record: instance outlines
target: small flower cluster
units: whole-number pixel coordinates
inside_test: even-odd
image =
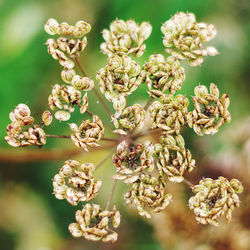
[[[239,207],[240,203],[237,193],[243,192],[243,188],[241,183],[236,179],[232,179],[229,182],[225,177],[220,177],[216,180],[206,178],[200,181],[199,185],[194,186],[192,189],[196,196],[191,197],[189,201],[189,205],[190,209],[194,211],[197,221],[203,224],[210,224],[215,226],[219,226],[220,224],[218,220],[221,217],[225,216],[226,222],[230,221],[232,216],[232,212],[235,207]]]
[[[161,97],[167,90],[171,94],[173,94],[181,88],[182,84],[185,79],[185,73],[184,68],[180,66],[180,62],[176,57],[170,56],[165,59],[163,55],[159,54],[155,54],[150,56],[148,62],[145,63],[142,68],[142,74],[143,80],[146,83],[149,90],[148,92],[152,98],[156,98]]]
[[[66,23],[59,24],[55,19],[49,19],[44,28],[47,33],[51,35],[57,35],[61,36],[57,40],[53,39],[48,39],[46,43],[48,49],[48,53],[61,64],[64,68],[61,73],[62,80],[69,85],[61,85],[57,84],[52,87],[52,92],[48,100],[50,108],[54,111],[57,108],[62,111],[56,111],[55,118],[62,121],[66,121],[70,119],[70,114],[75,110],[75,106],[80,106],[80,112],[83,113],[87,110],[88,105],[87,94],[83,95],[83,98],[81,91],[88,91],[94,89],[94,81],[88,77],[84,77],[76,73],[74,69],[75,63],[69,58],[76,59],[85,48],[87,44],[87,40],[85,36],[91,29],[91,27],[87,22],[81,21],[77,22],[75,26],[71,26]],[[79,39],[84,36],[82,40]]]
[[[166,48],[167,46],[166,52],[181,60],[187,58],[191,66],[198,66],[202,64],[203,60],[203,56],[208,56],[206,55],[214,56],[218,54],[217,50],[213,47],[203,48],[203,43],[207,42],[211,40],[216,36],[216,30],[213,24],[197,23],[196,20],[195,15],[191,13],[186,13],[180,12],[175,14],[171,19],[167,21],[162,25],[161,30],[164,36],[163,43]]]
[[[46,143],[46,135],[44,131],[39,125],[35,124],[34,123],[34,118],[29,114],[31,114],[30,110],[28,106],[24,104],[19,104],[10,114],[10,118],[12,122],[12,123],[7,126],[7,135],[9,135],[5,137],[6,142],[10,145],[14,147],[24,147],[32,145],[41,146]],[[47,123],[47,125],[50,121],[46,118],[46,114],[44,114],[44,118]]]
[[[84,205],[82,210],[77,210],[75,215],[76,223],[71,223],[69,226],[69,230],[74,237],[83,237],[88,240],[97,241],[101,240],[104,242],[114,242],[117,240],[118,234],[109,228],[109,224],[111,220],[114,229],[118,227],[120,223],[120,214],[118,210],[117,211],[115,206],[113,207],[113,211],[104,210],[104,211],[101,210],[100,205],[96,204],[91,204],[87,203],[89,204]]]
[[[92,173],[95,169],[95,165],[91,163],[87,163],[80,165],[79,161],[72,160],[68,160],[60,170],[59,173],[54,176],[53,183],[55,197],[58,199],[66,199],[71,205],[76,206],[80,202],[87,201],[94,198],[99,190],[101,186],[102,182],[100,181],[95,181]]]
[[[113,103],[114,112],[107,111],[115,128],[110,127],[117,138],[104,138],[104,124],[99,117],[88,110],[88,100],[86,91],[91,91],[94,87],[94,81],[88,77],[78,58],[86,46],[87,40],[85,36],[91,29],[90,25],[83,21],[77,22],[75,26],[71,26],[66,23],[59,24],[55,19],[49,19],[45,26],[45,30],[48,34],[61,36],[56,40],[52,39],[47,40],[48,53],[63,66],[61,76],[65,85],[54,85],[48,99],[50,109],[55,112],[54,117],[61,121],[68,121],[75,109],[79,108],[81,114],[85,113],[92,116],[92,120],[88,119],[82,121],[79,126],[75,123],[70,123],[69,127],[73,133],[69,136],[60,136],[64,138],[70,138],[76,146],[86,151],[94,147],[100,147],[99,142],[105,139],[116,143],[111,146],[117,146],[116,151],[112,158],[117,172],[113,175],[114,185],[118,179],[131,186],[125,194],[124,198],[127,204],[133,204],[137,209],[139,214],[147,218],[151,218],[151,212],[159,212],[166,208],[171,201],[173,195],[167,192],[166,187],[167,182],[182,183],[185,179],[185,173],[194,170],[195,162],[189,149],[185,148],[185,141],[181,134],[183,127],[188,124],[199,136],[215,134],[224,123],[229,123],[231,119],[228,109],[229,105],[229,98],[227,94],[223,94],[220,99],[218,87],[211,82],[209,94],[207,87],[202,85],[197,86],[194,91],[195,95],[192,99],[194,110],[188,111],[189,101],[187,97],[176,92],[180,90],[185,79],[185,71],[181,65],[182,59],[187,58],[193,67],[201,64],[205,55],[217,55],[217,50],[212,47],[203,48],[203,43],[212,39],[216,33],[214,26],[203,23],[197,23],[193,14],[180,12],[163,24],[161,29],[164,36],[163,44],[167,47],[166,52],[172,54],[166,58],[160,54],[152,54],[142,67],[129,56],[141,57],[146,47],[144,41],[150,36],[152,28],[149,23],[136,24],[133,20],[125,21],[116,19],[110,26],[110,30],[103,30],[103,36],[105,41],[101,46],[101,50],[107,57],[108,64],[97,72],[97,78],[101,92],[107,100]],[[230,181],[220,176],[217,180],[207,179],[202,180],[199,185],[192,185],[192,190],[196,195],[189,199],[189,208],[194,211],[197,221],[203,224],[219,225],[218,218],[225,215],[227,223],[231,218],[232,210],[240,204],[237,194],[243,191],[241,183],[235,179]],[[54,177],[53,182],[54,193],[57,199],[66,199],[71,205],[76,206],[80,202],[87,202],[95,198],[103,182],[94,179],[95,164],[89,163],[82,164],[74,160],[68,160]],[[99,205],[92,203],[86,203],[81,210],[76,210],[76,223],[69,224],[69,230],[74,237],[84,237],[88,240],[96,241],[100,240],[113,242],[117,240],[118,234],[108,227],[111,221],[115,229],[120,225],[120,214],[115,205],[109,212],[110,198],[104,211]],[[18,147],[33,145],[41,146],[46,143],[46,137],[61,137],[57,135],[46,135],[42,128],[33,124],[34,120],[30,115],[30,109],[24,104],[19,104],[10,115],[12,123],[8,125],[5,139],[11,146]],[[145,107],[137,103],[127,107],[127,99],[141,84],[146,84],[148,88],[149,100]],[[136,143],[137,139],[149,133],[159,133],[159,141],[154,144],[148,140],[141,143]],[[48,110],[42,114],[43,126],[51,124],[53,116]],[[76,62],[84,76],[77,74],[74,68]],[[95,93],[107,110],[106,104],[95,88]],[[114,190],[112,187],[111,198]]]
[[[93,117],[93,121],[87,120],[83,121],[80,125],[79,127],[74,123],[70,124],[70,129],[74,132],[71,136],[71,138],[73,142],[77,147],[82,148],[86,151],[88,151],[87,146],[92,147],[98,147],[99,145],[98,143],[102,138],[104,134],[104,128],[101,120],[98,116],[94,115]]]

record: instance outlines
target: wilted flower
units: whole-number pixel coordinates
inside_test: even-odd
[[[143,82],[144,80],[147,85],[149,90],[148,92],[152,97],[156,98],[162,95],[166,92],[169,91],[170,94],[173,94],[182,87],[182,84],[185,78],[185,73],[184,69],[180,65],[179,60],[172,56],[170,56],[165,59],[163,55],[159,54],[154,54],[149,57],[148,63],[147,61],[143,66],[142,69]]]
[[[105,29],[102,31],[105,42],[101,44],[101,51],[109,56],[116,54],[122,55],[127,54],[134,54],[136,57],[140,57],[144,52],[146,45],[142,43],[150,36],[152,29],[151,25],[147,22],[144,22],[139,25],[134,22],[136,21],[131,20],[125,21],[116,19],[118,20],[113,21],[110,26],[110,30]]]
[[[196,87],[194,91],[195,95],[192,99],[194,104],[194,110],[188,113],[187,118],[188,125],[193,128],[196,133],[201,136],[205,134],[210,134],[212,135],[218,132],[218,129],[225,123],[223,122],[229,123],[231,120],[231,116],[228,109],[230,102],[229,98],[227,94],[223,94],[221,98],[219,98],[219,89],[215,84],[211,83],[210,86],[210,93],[209,95],[208,90],[205,85],[200,85]]]
[[[116,55],[112,55],[112,56],[108,58],[108,65],[100,70],[97,75],[97,79],[99,82],[99,86],[101,91],[105,96],[108,100],[114,102],[114,99],[119,100],[121,96],[125,97],[131,94],[139,86],[141,82],[140,71],[140,66],[134,61],[129,57],[125,55],[121,56]]]
[[[72,86],[64,85],[59,85],[57,84],[53,86],[51,95],[49,95],[48,99],[48,103],[51,110],[61,109],[65,110],[63,114],[61,111],[59,115],[59,112],[55,117],[60,120],[65,121],[69,120],[70,118],[70,113],[71,113],[75,110],[75,106],[81,107],[80,108],[80,112],[83,113],[87,110],[88,106],[87,96],[86,92],[83,98],[80,91],[76,89]]]
[[[76,206],[80,202],[87,201],[94,198],[97,194],[101,186],[102,182],[94,179],[93,173],[95,169],[95,165],[91,163],[87,163],[81,164],[77,161],[73,160],[68,160],[60,170],[58,174],[56,174],[53,180],[54,193],[57,199],[66,199],[71,205]]]
[[[195,15],[191,13],[186,13],[180,12],[175,14],[171,19],[167,21],[162,25],[161,30],[164,36],[163,43],[166,48],[167,46],[166,52],[170,54],[179,59],[183,59],[187,58],[191,66],[196,66],[200,65],[203,61],[203,56],[208,56],[206,55],[214,56],[218,54],[217,50],[213,47],[203,48],[203,43],[207,42],[211,40],[216,36],[216,30],[213,24],[197,23],[196,20]]]
[[[218,220],[219,218],[224,216],[227,223],[231,220],[232,212],[235,207],[239,207],[240,203],[237,193],[243,192],[243,187],[239,180],[233,179],[229,182],[226,178],[220,177],[216,180],[214,180],[209,178],[205,178],[199,182],[199,185],[193,186],[192,190],[196,195],[191,197],[189,200],[189,205],[190,209],[194,211],[196,219],[199,223],[206,224],[210,224],[215,226],[219,226],[220,224]]]
[[[160,181],[162,180],[157,181],[157,179],[149,175],[146,175],[142,174],[138,180],[134,183],[133,184],[131,190],[127,192],[124,196],[127,204],[133,203],[136,207],[140,215],[148,218],[152,218],[151,217],[150,213],[145,210],[147,208],[151,209],[153,212],[159,212],[166,208],[171,201],[173,196],[169,193],[166,194],[163,182]]]
[[[74,144],[78,147],[82,148],[87,151],[88,151],[87,146],[92,147],[97,147],[99,146],[98,142],[100,141],[104,134],[104,128],[101,120],[98,116],[94,115],[93,117],[93,121],[87,120],[83,121],[79,127],[74,123],[70,124],[70,129],[74,132],[71,136],[71,138]]]
[[[141,129],[144,124],[145,116],[145,111],[142,106],[138,104],[134,104],[134,105],[127,107],[122,111],[121,110],[121,114],[117,113],[113,116],[112,115],[112,120],[114,124],[114,125],[118,130],[120,124],[121,127],[124,132],[121,134],[126,134],[126,132],[131,132],[136,129]]]
[[[160,101],[156,101],[152,103],[149,109],[150,114],[151,116],[152,124],[152,128],[161,128],[165,134],[179,134],[180,132],[181,127],[185,125],[186,123],[187,108],[189,103],[188,99],[184,96],[179,94],[174,99],[173,95],[165,95],[161,96]]]
[[[100,205],[86,203],[88,204],[84,205],[82,210],[77,210],[75,215],[76,223],[71,223],[69,226],[69,230],[71,234],[75,237],[83,237],[88,240],[97,241],[101,240],[104,242],[114,242],[117,240],[118,234],[109,228],[109,224],[111,220],[114,228],[118,227],[120,223],[120,214],[118,210],[117,211],[115,206],[113,207],[113,211],[104,210],[104,211],[101,210]]]
[[[168,136],[160,138],[161,142],[154,145],[155,154],[157,157],[157,161],[156,165],[159,172],[161,176],[166,175],[170,181],[179,183],[183,181],[184,178],[183,175],[185,171],[191,172],[195,166],[195,161],[192,156],[189,150],[185,148],[185,143],[183,137],[180,135],[176,136],[172,136],[168,135]]]
[[[153,171],[154,167],[154,157],[153,159],[154,148],[151,142],[147,141],[143,144],[138,144],[134,145],[134,144],[129,145],[124,139],[117,147],[117,153],[113,155],[113,163],[117,168],[116,173],[113,178],[118,180],[122,180],[126,183],[133,183],[141,176],[137,175],[143,171],[147,171],[149,172]]]
[[[7,126],[7,136],[5,136],[5,141],[10,145],[14,147],[24,147],[32,145],[41,146],[43,145],[41,144],[46,144],[46,135],[43,129],[38,126],[40,125],[33,124],[34,120],[34,119],[30,114],[30,110],[28,106],[24,104],[19,104],[10,114],[10,118],[12,122],[12,123]]]

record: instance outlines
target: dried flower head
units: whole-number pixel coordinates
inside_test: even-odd
[[[147,141],[143,144],[135,144],[137,145],[129,144],[124,140],[117,147],[117,153],[113,155],[113,162],[117,169],[116,174],[112,177],[117,180],[122,180],[126,183],[132,183],[136,181],[140,178],[139,174],[143,171],[147,171],[149,172],[153,171],[154,167],[154,157],[153,159],[154,148],[151,142]]]
[[[168,206],[172,199],[172,195],[170,193],[166,193],[163,182],[159,179],[159,181],[155,178],[149,175],[146,175],[142,174],[138,180],[134,183],[133,184],[131,190],[126,193],[124,197],[126,201],[127,204],[133,203],[136,207],[140,215],[145,217],[147,218],[151,218],[150,212],[146,211],[146,208],[148,208],[154,212],[159,212],[166,208]]]
[[[97,194],[101,186],[102,182],[94,179],[93,173],[95,169],[95,165],[91,163],[87,163],[81,164],[77,161],[73,160],[69,160],[64,163],[64,166],[60,169],[59,173],[54,176],[53,183],[55,197],[58,199],[66,199],[71,205],[76,206],[80,202],[87,201],[94,198]]]
[[[40,125],[33,124],[34,120],[34,118],[29,114],[31,114],[30,110],[28,106],[24,104],[19,104],[10,114],[10,118],[12,122],[12,123],[7,126],[7,136],[5,136],[5,141],[10,145],[14,147],[24,147],[32,145],[41,146],[46,143],[46,135],[43,129],[38,126]]]
[[[48,103],[51,110],[62,109],[65,111],[59,111],[55,117],[57,119],[64,121],[66,121],[70,119],[70,113],[71,113],[75,110],[75,106],[81,107],[80,108],[80,112],[83,113],[87,110],[88,106],[87,96],[86,92],[83,98],[81,92],[73,87],[74,86],[62,85],[57,84],[52,87],[52,91],[51,95],[49,95],[48,99]]]
[[[102,122],[98,116],[94,115],[93,117],[93,121],[87,120],[83,121],[79,127],[74,123],[70,124],[70,129],[74,132],[71,136],[71,138],[74,144],[78,147],[82,148],[87,151],[88,151],[87,146],[92,147],[98,147],[99,145],[98,143],[102,138],[104,134],[104,128]]]
[[[196,133],[201,136],[205,134],[210,134],[212,135],[218,132],[218,129],[225,123],[223,122],[229,123],[231,120],[231,116],[228,109],[230,102],[229,98],[227,94],[223,94],[221,98],[219,98],[219,89],[215,84],[211,83],[210,86],[210,93],[209,95],[208,90],[205,85],[200,85],[196,87],[194,91],[195,95],[192,99],[194,104],[194,110],[188,113],[187,118],[188,125],[193,128]]]
[[[240,203],[237,193],[243,192],[243,188],[241,183],[237,179],[233,179],[230,181],[223,177],[219,177],[218,179],[214,180],[209,178],[205,178],[199,182],[199,185],[194,186],[192,189],[196,196],[192,196],[189,200],[189,205],[190,209],[194,211],[196,219],[199,223],[206,224],[210,224],[218,227],[221,223],[217,220],[221,217],[225,217],[227,223],[231,220],[232,212],[235,207],[239,207]]]
[[[159,97],[168,91],[171,94],[173,94],[182,87],[182,84],[185,79],[185,73],[184,68],[180,67],[180,61],[174,57],[170,56],[165,59],[163,55],[159,54],[154,54],[149,57],[148,63],[147,61],[143,66],[142,69],[143,82],[144,80],[147,85],[149,90],[148,92],[151,97],[155,98]]]
[[[112,116],[112,120],[114,124],[114,126],[118,129],[120,125],[122,127],[122,134],[126,134],[127,132],[131,132],[135,130],[135,129],[140,130],[144,124],[145,116],[145,111],[142,106],[138,104],[134,104],[134,105],[127,107],[119,114],[118,112],[114,115]],[[121,130],[118,130],[118,133],[121,132]]]
[[[181,127],[185,125],[186,123],[186,117],[188,112],[187,108],[189,104],[189,103],[188,99],[184,96],[180,94],[174,98],[173,95],[162,95],[160,99],[160,101],[156,101],[151,104],[149,113],[150,112],[152,123],[152,128],[161,128],[165,134],[179,134],[180,132]]]
[[[97,75],[97,79],[99,83],[99,86],[101,91],[109,101],[114,101],[114,99],[119,100],[121,96],[125,97],[131,94],[139,86],[141,82],[140,71],[140,66],[134,61],[129,57],[125,55],[121,56],[116,55],[112,55],[112,56],[108,58],[108,64],[105,68],[101,68]]]
[[[192,156],[189,150],[185,148],[185,143],[183,137],[180,135],[174,136],[168,135],[168,136],[160,138],[161,143],[156,143],[154,147],[156,158],[157,156],[157,161],[156,165],[159,172],[161,176],[166,175],[171,182],[175,182],[177,183],[182,182],[184,178],[183,175],[185,171],[191,172],[195,166],[195,161]]]
[[[52,123],[53,119],[53,116],[50,111],[47,110],[43,112],[42,117],[43,124],[46,126],[48,126]]]
[[[214,56],[218,54],[217,50],[213,47],[203,48],[203,43],[207,42],[211,40],[216,36],[216,30],[213,24],[200,23],[196,22],[195,14],[190,13],[186,13],[180,12],[175,14],[171,19],[167,21],[162,25],[161,30],[164,36],[163,43],[166,48],[167,46],[166,52],[170,54],[179,59],[183,59],[188,58],[190,66],[199,66],[203,61],[203,56],[208,56],[206,55]]]
[[[101,44],[101,51],[109,56],[116,54],[122,55],[127,54],[132,54],[136,56],[136,57],[140,57],[144,52],[146,45],[142,43],[150,36],[152,29],[151,25],[147,22],[144,22],[139,25],[135,21],[131,20],[125,21],[116,19],[118,20],[113,21],[110,26],[110,30],[105,29],[102,31],[105,42]]]
[[[113,207],[113,211],[104,210],[104,211],[101,210],[100,205],[86,203],[88,204],[84,205],[82,210],[77,210],[75,215],[76,223],[71,223],[69,226],[69,230],[71,234],[75,237],[83,237],[88,240],[97,241],[101,240],[104,242],[114,242],[117,240],[118,234],[109,228],[110,221],[112,224],[115,229],[120,225],[120,214],[118,210],[117,211],[115,206]]]

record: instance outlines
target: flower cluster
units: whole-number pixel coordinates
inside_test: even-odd
[[[70,124],[70,129],[74,132],[71,136],[71,138],[73,142],[77,147],[82,148],[86,151],[88,151],[87,146],[92,147],[97,147],[99,146],[98,142],[100,141],[104,134],[104,128],[101,120],[98,116],[94,115],[93,117],[93,121],[88,120],[84,120],[80,125],[79,127],[74,123]]]
[[[96,204],[91,204],[87,203],[89,204],[84,205],[82,210],[77,210],[75,215],[76,223],[71,223],[69,226],[69,230],[74,237],[83,237],[88,240],[97,241],[101,240],[104,242],[114,242],[117,240],[118,234],[109,228],[109,224],[111,220],[114,229],[118,227],[120,223],[120,214],[114,205],[113,211],[101,210],[100,205]]]
[[[125,140],[118,145],[117,149],[117,153],[113,155],[113,164],[117,167],[116,174],[112,177],[117,180],[122,180],[126,183],[133,183],[138,180],[142,171],[152,172],[154,168],[154,157],[153,159],[154,147],[150,141],[145,141],[144,145],[140,144],[133,145],[133,144],[129,145]]]
[[[120,223],[120,214],[114,205],[112,212],[109,208],[117,180],[121,180],[131,187],[123,196],[127,204],[132,204],[137,208],[139,215],[150,218],[152,212],[159,212],[166,208],[172,199],[172,195],[165,189],[168,182],[179,183],[184,182],[189,183],[185,178],[185,173],[194,170],[195,162],[190,151],[185,146],[185,141],[181,134],[183,127],[188,124],[198,135],[213,134],[225,123],[229,123],[231,119],[229,111],[229,97],[224,93],[220,99],[218,87],[214,84],[210,84],[210,94],[206,86],[198,85],[194,91],[195,95],[192,99],[195,109],[189,112],[189,101],[187,97],[176,92],[180,90],[185,79],[185,72],[181,64],[183,59],[187,58],[192,66],[201,65],[204,56],[217,54],[217,50],[212,47],[203,48],[203,44],[213,38],[216,33],[214,26],[203,23],[197,23],[193,14],[180,12],[163,24],[161,29],[164,36],[163,43],[170,56],[166,57],[160,54],[152,54],[142,67],[131,56],[140,57],[146,48],[144,41],[150,36],[152,28],[149,23],[136,24],[133,20],[125,21],[116,19],[110,26],[110,30],[104,30],[103,35],[105,42],[101,44],[101,51],[107,55],[107,65],[99,70],[96,77],[101,92],[108,101],[113,103],[113,113],[109,108],[102,96],[94,86],[94,81],[88,77],[78,58],[87,44],[86,34],[91,30],[90,25],[83,21],[78,21],[74,27],[64,23],[59,23],[54,19],[49,19],[45,26],[45,31],[51,35],[58,35],[58,39],[48,39],[47,44],[49,54],[63,66],[61,77],[65,84],[55,84],[48,99],[49,108],[55,112],[54,117],[61,121],[68,121],[75,110],[90,115],[92,119],[83,119],[80,125],[70,123],[71,136],[46,135],[43,128],[51,124],[53,117],[49,110],[42,113],[42,127],[33,124],[35,120],[30,115],[30,109],[24,104],[19,104],[10,115],[12,123],[8,125],[5,139],[11,146],[18,147],[33,145],[41,146],[46,143],[46,137],[70,138],[75,146],[87,151],[91,148],[101,147],[101,141],[113,141],[106,148],[113,147],[112,151],[96,166],[92,163],[81,164],[74,160],[67,160],[53,180],[54,195],[59,199],[66,199],[73,207],[82,202],[86,202],[81,210],[76,210],[76,223],[69,224],[69,231],[75,237],[83,237],[91,241],[116,242],[118,234],[109,228],[111,223],[115,229]],[[218,218],[225,215],[226,221],[230,220],[233,208],[240,204],[237,194],[243,191],[241,183],[235,179],[229,181],[222,176],[217,180],[205,179],[195,186],[190,184],[195,195],[189,199],[190,209],[194,211],[197,221],[203,224],[219,225]],[[102,211],[100,205],[88,202],[96,197],[102,183],[94,179],[94,171],[113,154],[112,159],[117,171],[113,175],[114,182],[106,208]],[[93,90],[109,116],[108,123],[103,123],[99,116],[89,111],[87,91]],[[147,84],[149,100],[144,106],[136,102],[127,106],[127,98],[142,84]],[[141,141],[144,136],[155,133],[157,142]],[[104,125],[114,133],[114,138],[104,137]],[[83,76],[76,72],[75,62]]]
[[[223,122],[229,123],[231,120],[231,116],[228,109],[230,102],[229,98],[227,94],[223,94],[221,98],[219,98],[219,89],[215,84],[211,83],[210,86],[210,95],[206,86],[201,85],[196,87],[194,91],[195,95],[192,99],[194,104],[195,109],[187,115],[188,125],[193,128],[196,133],[201,136],[205,134],[210,134],[212,135],[218,132],[218,129],[225,123]]]
[[[146,208],[150,208],[153,212],[159,212],[166,208],[168,206],[172,199],[172,195],[166,192],[164,187],[164,183],[149,175],[142,174],[138,180],[138,181],[134,182],[130,191],[127,192],[124,196],[127,204],[133,203],[136,207],[140,215],[145,217],[147,218],[151,218],[151,217],[150,213],[146,211]]]
[[[74,69],[75,64],[73,60],[77,58],[87,45],[87,40],[85,36],[81,41],[79,38],[83,37],[91,30],[91,26],[87,23],[83,21],[77,22],[75,26],[71,26],[66,23],[59,24],[55,19],[49,19],[44,28],[47,33],[51,35],[61,35],[57,40],[51,38],[47,40],[46,44],[48,49],[48,53],[61,64],[64,68],[61,73],[62,80],[69,85],[61,85],[57,84],[52,87],[52,92],[48,100],[51,110],[55,110],[56,108],[63,109],[55,114],[55,118],[62,121],[66,121],[70,119],[70,114],[75,110],[74,106],[80,106],[80,113],[84,113],[88,107],[87,94],[86,94],[81,98],[82,94],[81,91],[88,91],[94,89],[94,81],[86,76],[84,77],[76,73]]]
[[[72,160],[68,160],[60,170],[59,173],[54,176],[53,183],[55,197],[58,199],[66,199],[71,205],[76,206],[80,202],[87,201],[94,198],[97,194],[101,186],[102,182],[94,180],[93,172],[95,169],[95,165],[91,163],[85,163],[80,165],[79,161]]]
[[[128,54],[133,54],[137,57],[140,57],[144,52],[146,45],[142,43],[150,36],[152,29],[151,25],[147,22],[144,22],[139,25],[134,20],[130,20],[126,21],[121,20],[117,20],[113,21],[110,26],[110,30],[104,29],[102,33],[104,38],[105,42],[101,44],[101,51],[105,54],[109,55],[117,54],[121,55]]]
[[[82,93],[78,90],[72,86],[62,85],[57,84],[53,86],[51,95],[49,95],[48,99],[48,103],[51,110],[61,109],[55,113],[55,118],[61,121],[68,121],[70,118],[70,113],[74,112],[75,110],[75,106],[81,107],[80,108],[80,113],[84,113],[87,109],[88,107],[88,103],[87,94],[85,94],[82,98]]]
[[[226,223],[230,221],[232,216],[232,212],[235,207],[239,207],[240,203],[237,193],[243,192],[243,188],[241,183],[236,179],[232,179],[229,182],[225,177],[220,177],[216,180],[206,178],[200,181],[199,185],[194,186],[192,189],[196,196],[191,197],[189,201],[189,205],[190,209],[194,211],[196,219],[199,223],[206,224],[210,224],[215,226],[219,226],[220,224],[218,220],[221,217],[225,216]]]
[[[191,172],[195,166],[195,161],[192,156],[189,150],[185,148],[185,143],[183,137],[180,135],[176,136],[172,136],[168,135],[168,136],[160,138],[160,143],[155,144],[154,150],[157,157],[157,161],[156,165],[159,172],[161,176],[166,175],[170,181],[178,183],[183,181],[184,179],[183,175],[185,171]]]
[[[150,112],[152,123],[152,128],[159,128],[163,130],[163,133],[170,134],[179,134],[180,132],[181,127],[185,125],[186,121],[186,117],[188,112],[187,107],[189,103],[188,99],[184,96],[180,94],[175,96],[171,95],[165,95],[161,96],[160,101],[154,101],[150,107]]]
[[[148,92],[152,98],[156,98],[160,97],[167,91],[171,94],[173,94],[181,88],[182,84],[185,79],[185,73],[184,68],[180,66],[180,62],[176,57],[170,56],[165,59],[163,55],[159,54],[154,54],[149,57],[148,62],[145,63],[142,68],[142,73],[143,81],[146,83],[149,90]]]
[[[190,13],[185,13],[181,12],[174,15],[171,19],[167,21],[162,25],[161,30],[164,36],[163,43],[165,47],[167,47],[166,51],[175,57],[181,60],[187,58],[191,66],[198,66],[202,64],[203,60],[203,56],[208,56],[206,55],[214,56],[218,54],[217,50],[213,47],[203,48],[203,43],[207,42],[211,40],[215,37],[216,33],[215,27],[211,24],[201,23],[197,23],[196,19],[194,14]]]
[[[35,124],[34,123],[34,118],[29,114],[31,114],[30,110],[28,106],[24,104],[19,104],[10,114],[10,118],[12,122],[12,123],[7,126],[7,136],[5,137],[5,141],[10,145],[14,147],[24,147],[32,145],[41,146],[46,143],[46,135],[44,131],[39,125]]]

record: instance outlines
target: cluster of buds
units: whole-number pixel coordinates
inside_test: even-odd
[[[206,178],[200,181],[198,185],[191,187],[196,196],[191,197],[189,201],[189,205],[190,209],[194,211],[196,219],[199,223],[206,224],[210,224],[216,226],[220,225],[218,219],[224,216],[227,223],[231,220],[232,212],[235,207],[239,207],[240,203],[237,193],[243,192],[243,187],[239,180],[235,179],[231,179],[229,182],[225,177],[220,177],[216,180]]]
[[[104,135],[104,128],[101,120],[98,116],[94,115],[93,117],[93,121],[87,120],[82,121],[82,122],[79,127],[74,123],[70,123],[70,129],[74,132],[71,136],[71,138],[73,142],[77,147],[82,148],[86,151],[88,151],[87,146],[92,147],[99,147],[99,146],[98,142],[101,140]]]
[[[87,94],[85,94],[82,98],[82,93],[78,90],[73,87],[73,86],[61,85],[57,84],[53,86],[51,95],[49,95],[48,99],[48,103],[51,110],[61,109],[55,113],[55,118],[61,121],[65,121],[69,120],[71,115],[70,114],[75,110],[75,106],[81,107],[80,108],[80,113],[84,113],[87,109],[88,107],[88,103]]]
[[[117,180],[121,180],[128,184],[133,183],[140,178],[140,173],[144,171],[152,172],[154,168],[154,157],[153,159],[154,149],[153,144],[149,141],[147,141],[143,144],[130,145],[124,140],[118,145],[117,149],[117,153],[113,155],[113,162],[116,167],[116,174],[112,177]]]
[[[156,157],[157,157],[157,161],[156,165],[159,172],[161,176],[166,175],[171,182],[179,183],[183,181],[184,179],[183,175],[185,171],[191,172],[195,166],[195,161],[192,156],[189,150],[185,148],[185,143],[183,137],[180,135],[174,136],[168,135],[168,136],[160,138],[160,143],[155,144],[154,148]]]
[[[5,141],[10,145],[14,147],[24,147],[32,145],[41,146],[46,143],[46,135],[43,129],[36,124],[34,124],[34,118],[29,114],[31,114],[30,110],[28,106],[24,104],[19,104],[10,114],[10,118],[12,122],[12,123],[7,126],[7,136],[5,136]],[[48,119],[47,122],[48,124]]]
[[[188,112],[187,108],[189,104],[189,103],[188,99],[184,96],[180,94],[175,96],[171,95],[162,95],[160,99],[160,101],[156,101],[152,103],[149,109],[152,123],[152,128],[159,128],[163,130],[163,133],[168,134],[179,134],[180,132],[181,127],[185,125],[186,123],[186,117]]]
[[[171,19],[167,21],[162,25],[161,30],[164,36],[163,43],[166,48],[167,46],[166,52],[181,60],[187,58],[191,66],[198,66],[202,64],[203,60],[203,56],[208,56],[206,55],[214,56],[218,54],[217,50],[213,47],[203,48],[203,43],[207,42],[213,39],[216,34],[216,30],[213,24],[197,23],[196,20],[195,15],[191,13],[185,13],[181,12],[174,15]]]
[[[116,133],[126,135],[128,131],[129,132],[133,132],[135,129],[140,130],[144,124],[145,116],[145,111],[142,106],[138,104],[134,104],[134,105],[126,107],[121,113],[121,114],[117,113],[111,117],[114,124],[114,125],[117,129],[118,130],[113,131]],[[118,129],[119,127],[121,124],[122,129]]]
[[[114,242],[117,240],[118,234],[109,228],[109,223],[112,222],[113,227],[116,228],[120,225],[120,214],[118,210],[117,211],[115,206],[113,207],[113,211],[102,210],[98,204],[89,204],[89,203],[83,206],[82,210],[77,210],[75,215],[76,223],[71,223],[69,226],[69,230],[74,237],[83,237],[88,240],[97,241],[101,240],[104,242]]]
[[[87,163],[81,164],[77,161],[73,160],[68,160],[60,170],[59,173],[54,176],[53,183],[55,197],[58,199],[66,199],[72,206],[76,206],[80,202],[87,201],[94,198],[97,194],[101,186],[102,182],[94,180],[93,172],[95,169],[95,165],[91,163]]]
[[[104,38],[105,42],[101,44],[101,51],[109,56],[115,54],[123,55],[126,54],[132,54],[136,56],[136,57],[140,57],[144,52],[146,47],[146,45],[142,43],[147,39],[148,39],[151,33],[152,29],[151,25],[147,22],[144,22],[139,25],[134,21],[132,20],[125,21],[116,19],[118,20],[113,21],[110,26],[110,30],[104,29],[102,33]]]
[[[124,108],[126,104],[125,98],[120,98],[130,95],[133,91],[137,89],[141,82],[140,71],[140,66],[134,61],[129,57],[125,55],[121,56],[113,55],[108,58],[108,65],[100,70],[97,74],[97,79],[99,83],[100,90],[105,96],[108,100],[114,102],[114,108],[120,110],[122,106]]]
[[[159,54],[154,54],[149,57],[149,61],[145,63],[142,68],[142,72],[143,82],[147,83],[148,91],[149,95],[154,98],[157,98],[163,95],[167,90],[171,94],[173,94],[181,88],[182,84],[185,79],[185,73],[184,68],[180,66],[180,62],[176,57],[170,56],[165,59],[163,55]]]
[[[197,86],[194,91],[195,95],[192,99],[194,104],[194,110],[188,113],[187,118],[188,125],[193,128],[196,133],[201,136],[205,134],[209,134],[212,135],[219,131],[217,130],[225,123],[223,122],[229,123],[231,120],[231,116],[228,109],[230,102],[229,98],[227,94],[223,94],[221,98],[219,98],[219,89],[215,84],[211,83],[210,86],[210,93],[208,93],[207,87],[203,85]]]
[[[148,218],[152,218],[151,217],[150,213],[145,209],[148,208],[154,212],[159,212],[163,210],[168,206],[172,199],[172,195],[170,193],[166,193],[164,186],[164,183],[149,175],[142,174],[138,180],[134,183],[133,184],[131,190],[127,192],[124,196],[127,204],[133,203],[137,209],[139,214],[144,217]]]

